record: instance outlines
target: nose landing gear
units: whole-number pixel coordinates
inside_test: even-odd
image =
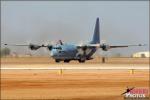
[[[69,63],[71,61],[67,59],[64,60],[65,63]]]

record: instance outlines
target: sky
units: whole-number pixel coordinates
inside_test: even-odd
[[[130,56],[132,53],[142,51],[149,51],[149,1],[2,1],[1,4],[1,43],[22,44],[34,43],[39,44],[56,43],[59,39],[66,43],[70,43],[77,44],[89,42],[92,38],[92,34],[93,35],[96,18],[99,17],[100,21],[100,35],[101,43],[106,43],[110,45],[117,45],[136,44],[143,43],[148,45],[144,47],[136,47],[113,49],[109,51],[105,52],[101,50],[98,51],[98,54],[103,55],[111,55],[120,54],[124,56]],[[26,47],[8,47],[14,52],[25,54],[28,53],[44,55],[48,55],[49,52],[44,49],[37,50],[39,51],[32,52]]]

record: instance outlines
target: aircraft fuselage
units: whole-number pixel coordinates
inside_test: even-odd
[[[80,60],[82,57],[83,60],[87,60],[90,59],[90,58],[96,50],[95,48],[91,48],[86,50],[86,54],[83,54],[82,50],[76,48],[78,47],[74,46],[76,45],[68,44],[59,45],[61,44],[57,45],[50,50],[50,53],[51,57],[52,57],[56,60],[62,61],[67,60]]]

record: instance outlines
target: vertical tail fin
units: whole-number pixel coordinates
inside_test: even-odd
[[[100,39],[99,34],[100,34],[99,25],[99,18],[97,18],[96,21],[94,33],[92,41],[89,43],[93,44],[100,43]]]

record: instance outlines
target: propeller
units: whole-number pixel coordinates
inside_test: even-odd
[[[101,46],[100,44],[100,48],[102,48],[102,50],[106,51],[111,48],[110,47],[110,46],[105,44],[104,42]]]
[[[28,47],[30,48],[28,49],[35,50],[39,49],[39,48],[44,46],[45,45],[40,45],[42,46],[33,44],[30,43]]]
[[[87,45],[83,46],[82,51],[83,49],[83,56],[87,56],[86,55],[87,46],[85,46]]]
[[[83,54],[82,52],[82,56],[84,56],[85,58],[86,54],[86,50],[88,49],[87,45],[83,45],[83,44],[81,45],[79,45],[83,47],[79,49],[82,50]],[[81,54],[81,53],[80,52],[80,54]]]
[[[63,45],[63,44],[62,40],[58,40],[58,44]]]

